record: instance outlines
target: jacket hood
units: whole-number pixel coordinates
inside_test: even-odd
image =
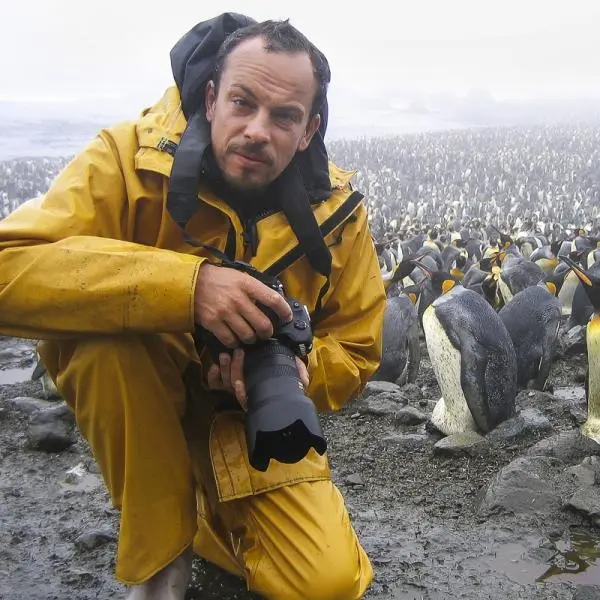
[[[205,115],[205,94],[206,84],[212,77],[216,56],[221,45],[227,37],[236,30],[256,23],[255,19],[236,13],[228,12],[197,24],[176,43],[170,54],[173,76],[180,94],[182,110],[187,121],[193,123],[196,151],[204,153],[210,142],[210,128]],[[320,111],[321,123],[306,151],[297,153],[288,170],[295,171],[299,174],[292,178],[287,174],[281,175],[287,180],[294,179],[296,184],[302,183],[310,202],[319,202],[330,196],[331,190],[328,165],[328,157],[324,142],[328,118],[328,108],[326,98]]]

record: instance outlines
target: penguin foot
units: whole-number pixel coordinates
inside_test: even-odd
[[[434,427],[446,435],[449,435],[471,431],[479,432],[478,428],[465,402],[452,403],[449,407],[442,396],[432,411],[431,421]]]

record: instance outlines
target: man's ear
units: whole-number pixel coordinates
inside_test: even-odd
[[[301,138],[298,149],[299,151],[303,151],[307,149],[315,133],[318,129],[321,121],[320,115],[316,113],[309,121],[306,128],[302,138]]]
[[[206,85],[205,98],[206,118],[208,122],[212,121],[214,114],[215,107],[217,94],[215,86],[214,81],[210,80]]]

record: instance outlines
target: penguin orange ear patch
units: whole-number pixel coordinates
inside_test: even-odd
[[[415,305],[417,301],[417,296],[414,292],[410,292],[408,295],[409,298],[412,304]]]
[[[442,287],[442,291],[444,294],[449,292],[453,287],[455,287],[456,283],[454,280],[450,279],[445,279],[447,280],[444,280],[441,287]]]
[[[553,281],[550,281],[546,282],[547,289],[555,296],[557,295],[557,291],[556,286]]]

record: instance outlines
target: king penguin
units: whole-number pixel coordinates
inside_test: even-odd
[[[399,264],[391,283],[386,292],[387,298],[382,331],[382,358],[378,368],[371,378],[372,381],[386,381],[402,385],[406,383],[413,383],[417,378],[421,357],[420,350],[418,314],[415,305],[417,298],[414,293],[400,289],[401,282],[414,267],[411,261],[405,260]]]
[[[515,350],[517,362],[517,382],[520,387],[529,387],[544,391],[553,358],[559,331],[561,315],[561,303],[556,297],[556,283],[550,282],[531,286],[516,294],[498,313],[510,336]]]
[[[429,274],[432,285],[439,295],[424,313],[423,324],[429,355],[442,395],[433,411],[431,421],[435,428],[447,435],[468,431],[488,432],[513,415],[517,388],[515,351],[508,332],[498,315],[485,299],[474,291],[465,289],[458,281],[449,274],[438,271]]]
[[[587,409],[587,419],[581,429],[582,434],[600,444],[600,276],[582,268],[568,257],[560,257],[567,264],[580,280],[586,292],[593,307],[593,312],[586,329],[586,338],[588,362],[588,369],[586,383]]]

